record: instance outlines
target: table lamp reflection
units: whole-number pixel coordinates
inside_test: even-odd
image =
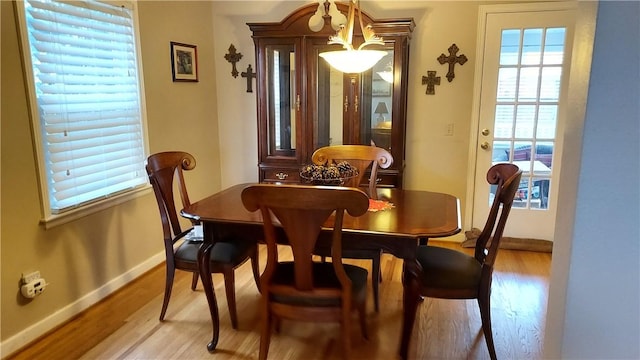
[[[375,111],[373,112],[377,114],[378,114],[377,121],[378,123],[386,121],[384,115],[389,113],[385,102],[381,101],[377,104]]]

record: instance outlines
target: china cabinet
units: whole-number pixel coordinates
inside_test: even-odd
[[[256,54],[259,181],[264,182],[283,182],[296,183],[300,181],[299,172],[302,165],[309,164],[314,150],[323,146],[345,144],[374,144],[390,151],[394,159],[393,166],[378,172],[379,186],[402,187],[404,166],[409,43],[415,24],[412,18],[375,20],[362,11],[363,23],[372,25],[376,34],[384,39],[384,46],[377,46],[388,53],[371,70],[358,74],[342,73],[332,68],[318,54],[324,51],[340,49],[339,45],[327,45],[328,39],[336,31],[331,25],[330,11],[315,3],[294,11],[280,22],[270,23],[248,23],[254,41]],[[361,31],[357,26],[354,33],[354,47],[362,40]],[[340,13],[347,14],[348,4],[336,4]],[[319,19],[320,24],[311,29],[309,24]]]

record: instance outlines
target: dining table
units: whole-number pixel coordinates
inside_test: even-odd
[[[416,248],[430,238],[447,237],[461,232],[460,207],[459,199],[452,195],[438,192],[392,188],[377,188],[378,200],[370,200],[370,211],[359,217],[355,217],[345,214],[343,222],[343,247],[351,249],[379,249],[403,260],[403,313],[402,328],[398,354],[401,359],[407,359],[411,335],[420,298],[420,289],[419,276],[422,268],[416,260]],[[203,241],[198,254],[199,269],[211,316],[213,332],[212,340],[207,344],[208,352],[213,352],[217,346],[219,335],[219,320],[217,303],[210,274],[208,257],[217,238],[248,237],[255,240],[263,237],[263,226],[261,213],[247,211],[241,201],[241,190],[254,183],[237,184],[190,204],[181,211],[181,215],[200,222],[203,227]],[[330,217],[324,225],[318,242],[329,242],[334,217]],[[286,237],[279,227],[281,237],[286,244]]]

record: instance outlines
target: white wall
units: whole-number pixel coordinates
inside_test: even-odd
[[[545,358],[580,359],[640,359],[640,210],[639,144],[640,102],[640,3],[635,1],[604,1],[599,3],[591,76],[582,144],[582,151],[572,238],[562,250],[562,257],[554,250],[545,342]]]

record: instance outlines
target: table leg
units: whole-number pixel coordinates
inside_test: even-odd
[[[409,346],[412,331],[415,321],[416,314],[420,296],[419,274],[422,268],[414,258],[413,260],[404,260],[403,279],[403,322],[400,342],[399,355],[400,359],[406,360],[408,358]]]
[[[212,340],[208,343],[207,348],[209,352],[213,352],[217,345],[219,337],[219,317],[216,297],[214,292],[210,269],[210,254],[213,244],[207,241],[204,241],[199,249],[197,258],[199,266],[200,277],[202,281],[209,307],[212,322],[213,332]],[[207,237],[205,229],[205,239]]]

